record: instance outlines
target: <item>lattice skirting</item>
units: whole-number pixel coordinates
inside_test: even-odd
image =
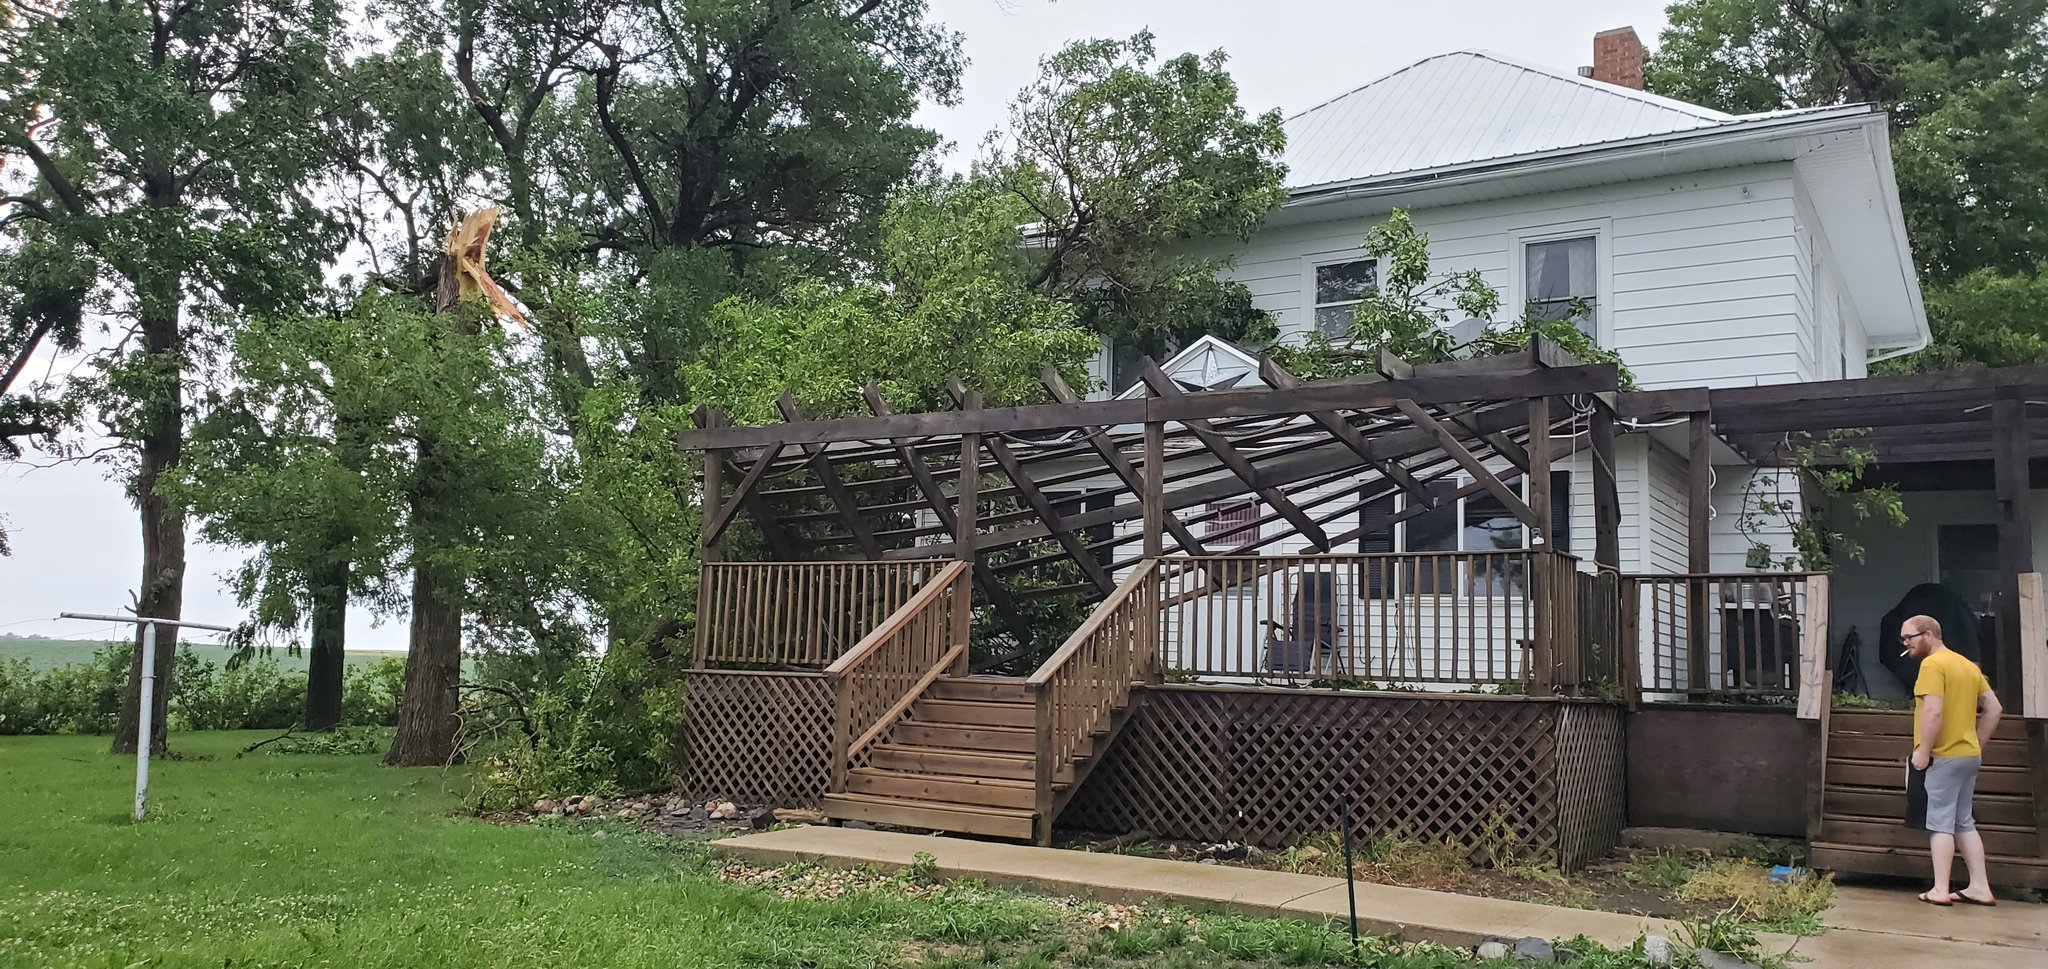
[[[1274,848],[1338,829],[1343,802],[1349,802],[1358,834],[1387,833],[1420,840],[1449,841],[1475,848],[1512,842],[1572,869],[1608,849],[1618,837],[1622,802],[1618,711],[1565,701],[1441,694],[1394,695],[1234,687],[1169,685],[1145,690],[1130,721],[1059,820],[1065,826],[1112,832],[1146,830],[1165,837],[1242,841]],[[1580,752],[1608,743],[1613,758],[1595,772],[1616,782],[1586,786],[1585,765],[1595,755],[1572,753],[1563,761],[1582,773],[1560,772],[1559,732],[1568,723]]]
[[[1572,872],[1610,851],[1619,840],[1625,823],[1626,746],[1623,710],[1613,704],[1564,703],[1556,732],[1556,760],[1560,865]]]
[[[822,674],[697,671],[689,677],[682,750],[684,792],[692,796],[787,806],[816,806],[830,782],[833,704],[832,688]]]

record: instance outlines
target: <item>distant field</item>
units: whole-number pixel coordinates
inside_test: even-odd
[[[26,658],[37,670],[83,662],[102,646],[100,642],[0,635],[0,662]],[[205,644],[181,644],[181,650],[189,650],[202,659],[223,666],[231,652],[225,647]],[[352,652],[346,653],[346,663],[351,668],[369,664],[384,658],[404,659],[403,652]],[[303,652],[295,656],[280,648],[268,652],[282,668],[300,670],[307,666],[307,659]]]

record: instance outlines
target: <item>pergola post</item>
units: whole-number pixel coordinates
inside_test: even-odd
[[[700,515],[698,543],[699,565],[719,561],[720,547],[711,526],[718,519],[723,498],[723,470],[729,453],[724,448],[706,448],[703,452],[704,466],[700,497]],[[709,647],[708,639],[711,623],[704,621],[705,590],[701,574],[693,666],[704,670]],[[723,414],[715,408],[699,407],[695,414],[695,422],[699,428],[713,428],[723,424]]]
[[[2024,395],[2001,390],[1992,406],[1993,460],[1996,497],[1999,509],[1998,544],[2000,583],[1998,601],[1998,652],[1993,670],[1988,671],[2000,693],[2018,699],[2023,650],[2045,648],[2040,644],[2023,640],[2019,578],[2022,574],[2035,571],[2032,539],[2031,484],[2029,472],[2026,403]],[[2023,711],[2038,718],[2044,711]]]
[[[1711,448],[1712,439],[1711,414],[1707,409],[1692,411],[1688,419],[1688,523],[1687,542],[1688,572],[1696,577],[1712,572],[1710,536],[1712,459]],[[1707,598],[1707,582],[1697,579],[1687,584],[1687,634],[1688,688],[1699,689],[1709,684],[1708,642],[1710,637],[1711,610]]]
[[[1530,691],[1533,696],[1550,696],[1555,694],[1558,667],[1557,652],[1559,648],[1575,648],[1577,644],[1560,644],[1556,634],[1560,616],[1563,560],[1550,553],[1555,553],[1550,494],[1551,445],[1550,432],[1550,397],[1537,397],[1527,400],[1530,468],[1526,479],[1529,509],[1533,514],[1531,547],[1535,549],[1529,581],[1532,600],[1539,611],[1535,624],[1531,663],[1532,680]]]
[[[955,558],[965,563],[970,572],[975,566],[976,554],[974,544],[978,526],[978,515],[981,437],[979,433],[961,434],[959,476],[956,488],[955,531]],[[955,588],[953,625],[960,643],[970,643],[972,623],[972,596],[965,590],[969,587],[963,584]],[[978,411],[983,406],[980,392],[966,391],[959,398],[961,411]],[[950,674],[964,677],[970,670],[970,650],[961,650]]]
[[[1593,497],[1595,532],[1595,564],[1601,572],[1620,573],[1619,530],[1620,518],[1616,472],[1616,418],[1611,404],[1606,400],[1595,396],[1590,428],[1593,469]]]

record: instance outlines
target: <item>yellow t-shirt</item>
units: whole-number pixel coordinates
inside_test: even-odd
[[[1936,694],[1943,698],[1942,720],[1932,748],[1932,756],[1942,758],[1981,756],[1981,748],[1976,732],[1978,699],[1988,688],[1988,683],[1977,665],[1954,650],[1945,648],[1930,655],[1922,661],[1915,686],[1914,743],[1916,750],[1921,743],[1921,698]]]

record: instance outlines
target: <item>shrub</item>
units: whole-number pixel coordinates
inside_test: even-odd
[[[344,726],[396,726],[398,698],[403,686],[404,664],[400,659],[386,657],[369,664],[348,669],[345,674],[342,720]]]
[[[174,728],[192,730],[281,729],[298,724],[304,706],[305,690],[303,675],[288,675],[273,658],[266,656],[223,669],[210,662],[200,661],[192,653],[180,653],[171,714]]]
[[[0,663],[0,734],[107,733],[115,726],[132,650],[125,644],[108,644],[94,653],[88,661],[37,671],[25,658]]]

